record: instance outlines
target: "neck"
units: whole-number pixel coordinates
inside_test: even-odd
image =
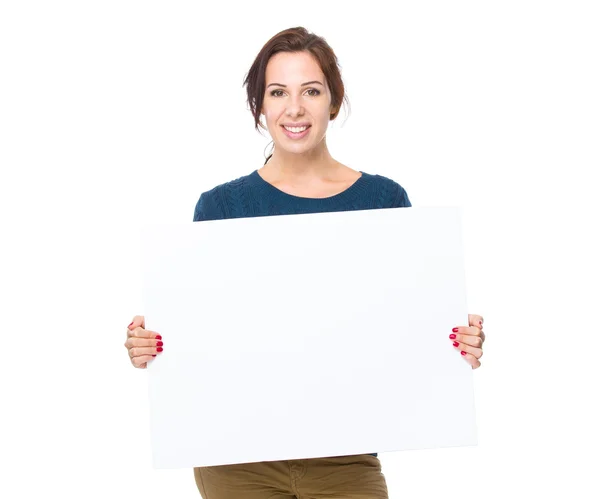
[[[297,154],[276,148],[272,156],[264,167],[262,168],[280,177],[300,179],[326,176],[333,170],[339,167],[339,163],[330,154],[324,140],[323,139],[321,146],[302,154]]]

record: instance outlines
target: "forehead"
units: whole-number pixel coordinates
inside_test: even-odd
[[[267,85],[272,82],[287,84],[298,84],[312,80],[324,81],[324,75],[317,61],[310,53],[304,52],[291,53],[287,52],[280,52],[271,57],[267,65],[265,76]]]

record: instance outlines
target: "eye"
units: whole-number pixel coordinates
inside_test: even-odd
[[[308,91],[310,96],[317,96],[321,94],[320,90],[313,88],[311,88],[307,90]],[[279,89],[277,89],[270,92],[270,95],[274,97],[280,97],[283,92],[283,90]],[[312,93],[309,92],[314,92]]]

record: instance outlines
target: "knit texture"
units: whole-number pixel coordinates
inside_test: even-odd
[[[283,192],[263,179],[256,170],[250,174],[217,186],[210,190],[202,193],[195,207],[193,220],[198,221],[248,217],[327,212],[403,207],[411,207],[407,193],[401,185],[390,179],[380,175],[361,172],[362,176],[343,192],[327,198],[308,198],[291,195]]]
[[[264,216],[375,209],[405,207],[412,206],[405,190],[401,185],[390,179],[380,175],[361,172],[362,176],[343,192],[327,198],[308,198],[291,195],[283,192],[263,179],[256,170],[250,174],[217,186],[210,190],[202,193],[195,207],[193,221],[199,221]]]

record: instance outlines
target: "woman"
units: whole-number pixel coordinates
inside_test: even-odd
[[[244,217],[403,207],[411,207],[406,191],[397,183],[385,177],[357,171],[335,160],[328,150],[325,137],[329,122],[337,117],[345,96],[336,56],[325,40],[299,27],[282,31],[269,40],[257,56],[244,82],[256,128],[265,128],[261,120],[262,115],[273,140],[273,152],[262,167],[248,175],[218,186],[200,196],[194,211],[194,221]],[[386,483],[376,453],[363,455],[194,468],[197,486],[203,499],[288,499],[297,498],[376,499],[388,497]],[[128,327],[126,344],[132,364],[139,368],[145,368],[148,361],[163,351],[162,337],[155,332],[146,330],[143,316],[136,316]],[[469,315],[469,326],[455,327],[449,337],[454,347],[475,368],[479,367],[484,337],[481,316]]]

